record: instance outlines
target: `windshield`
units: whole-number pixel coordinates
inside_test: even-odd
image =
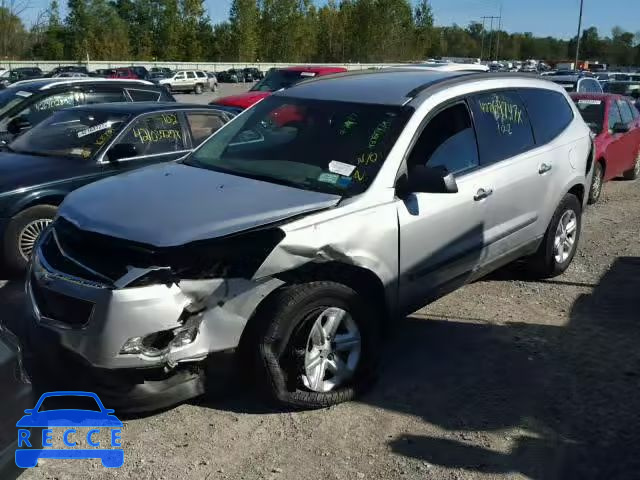
[[[273,69],[268,72],[266,76],[250,89],[250,91],[262,91],[271,92],[279,90],[283,88],[288,88],[303,80],[315,77],[317,74],[313,72],[295,71],[287,70]]]
[[[64,110],[56,113],[32,129],[26,132],[10,144],[10,148],[15,152],[47,156],[54,156],[73,157],[86,159],[91,157],[114,136],[119,132],[126,123],[129,115],[100,111],[92,112],[85,110]]]
[[[584,121],[594,133],[598,133],[602,132],[604,120],[604,103],[602,100],[588,99],[574,99],[574,102],[580,111]]]
[[[259,103],[220,130],[184,162],[189,165],[314,191],[350,196],[365,191],[372,182],[412,111],[400,107],[288,98],[272,96]]]

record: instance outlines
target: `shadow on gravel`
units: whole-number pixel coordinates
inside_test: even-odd
[[[447,439],[413,436],[390,441],[393,452],[448,467],[461,468],[471,472],[501,473],[518,472],[536,480],[561,479],[640,479],[640,258],[618,258],[590,295],[582,295],[572,306],[569,324],[565,327],[526,324],[488,325],[472,319],[465,321],[408,319],[386,358],[391,359],[378,387],[362,401],[387,409],[418,416],[428,422],[451,432]],[[516,437],[503,435],[506,453],[468,444],[464,440],[479,440],[475,433],[493,432],[516,427]],[[551,281],[558,285],[558,295],[562,294],[563,282]]]

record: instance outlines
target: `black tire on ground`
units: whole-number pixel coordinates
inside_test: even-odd
[[[199,95],[203,93],[203,86],[200,84],[196,84],[194,89],[194,93]]]
[[[23,229],[32,222],[39,220],[52,220],[55,216],[57,211],[57,207],[50,205],[38,205],[26,209],[17,214],[9,221],[3,241],[4,251],[4,261],[7,267],[12,270],[18,272],[24,270],[28,262],[21,253],[19,246],[19,237]]]
[[[532,256],[527,259],[527,266],[532,275],[538,278],[549,278],[557,276],[563,273],[570,265],[574,257],[578,247],[580,237],[582,221],[582,207],[580,202],[577,197],[572,194],[567,194],[562,200],[556,210],[552,218],[537,252]],[[560,263],[556,260],[554,244],[558,225],[563,215],[571,210],[575,213],[577,223],[573,249],[567,259]]]
[[[314,281],[284,288],[274,293],[259,309],[240,345],[240,355],[242,363],[252,369],[252,379],[262,394],[282,407],[293,408],[322,408],[353,399],[373,383],[376,374],[379,343],[379,315],[373,305],[352,289],[339,283],[328,281]],[[319,314],[328,307],[337,307],[349,312],[360,332],[361,340],[360,358],[353,377],[342,385],[328,392],[316,392],[305,387],[302,381],[302,374],[304,370],[304,355],[310,330]]]
[[[599,199],[601,195],[603,187],[604,175],[604,169],[601,161],[597,161],[594,166],[594,169],[591,186],[590,185],[588,200],[588,204],[595,204]]]
[[[635,180],[640,177],[640,152],[638,152],[633,168],[625,172],[624,171],[623,177],[627,180]]]

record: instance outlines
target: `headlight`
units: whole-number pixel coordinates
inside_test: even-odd
[[[156,332],[143,337],[134,337],[127,340],[121,349],[120,354],[140,354],[151,357],[157,357],[165,354],[174,349],[186,346],[194,342],[197,337],[199,329],[199,322],[196,324],[191,324],[171,330]]]

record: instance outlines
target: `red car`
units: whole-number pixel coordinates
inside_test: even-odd
[[[113,73],[106,78],[131,79],[142,79],[144,80],[148,78],[149,74],[146,68],[142,67],[135,66],[133,67],[121,67],[114,69]]]
[[[348,69],[341,67],[317,67],[297,66],[277,69],[271,69],[264,78],[253,86],[247,93],[219,98],[210,103],[212,105],[220,105],[242,109],[246,109],[272,93],[283,88],[288,88],[303,80],[320,76],[346,72]]]
[[[595,134],[596,161],[591,189],[589,195],[589,203],[595,203],[600,196],[604,182],[620,176],[632,181],[640,176],[640,114],[632,99],[616,94],[575,93],[571,96],[581,113],[585,121]]]

